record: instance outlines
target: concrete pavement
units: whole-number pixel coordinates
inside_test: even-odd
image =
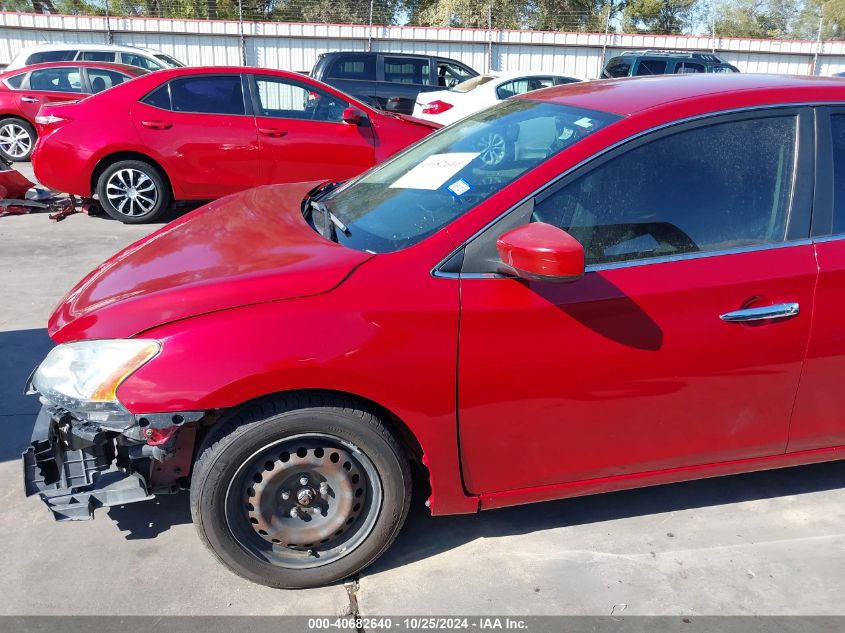
[[[361,575],[355,593],[361,615],[414,614],[627,614],[845,614],[841,593],[845,577],[845,463],[833,463],[499,510],[479,515],[431,518],[419,498],[398,541],[380,561]],[[18,455],[27,444],[37,405],[35,398],[19,395],[27,375],[51,346],[44,329],[51,308],[80,277],[103,259],[157,227],[125,226],[107,219],[75,215],[55,224],[44,214],[0,218],[0,532],[5,536],[0,561],[0,614],[306,614],[339,615],[349,612],[350,600],[344,585],[305,591],[271,590],[242,580],[215,562],[193,534],[185,494],[98,512],[96,521],[56,524],[38,499],[24,499]]]

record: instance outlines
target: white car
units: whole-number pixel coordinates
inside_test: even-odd
[[[76,60],[118,63],[142,68],[149,71],[155,71],[164,69],[185,66],[181,62],[170,56],[155,50],[128,46],[101,44],[48,44],[32,46],[21,49],[4,71],[13,70],[35,64],[50,62],[59,62]]]
[[[509,72],[511,73],[489,73],[480,75],[462,82],[446,90],[420,93],[416,100],[413,116],[446,125],[461,119],[509,97],[529,92],[537,89],[581,81],[577,78],[546,73]]]

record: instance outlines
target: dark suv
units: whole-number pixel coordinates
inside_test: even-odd
[[[601,74],[601,78],[614,78],[632,76],[641,76],[671,74],[707,73],[725,73],[740,72],[737,68],[723,60],[715,54],[677,51],[663,51],[647,50],[645,51],[627,51],[610,59]]]
[[[441,57],[421,55],[373,52],[334,52],[320,55],[311,72],[311,77],[320,80],[364,101],[389,111],[412,114],[418,93],[449,88],[467,79],[477,76],[478,72],[456,60]]]

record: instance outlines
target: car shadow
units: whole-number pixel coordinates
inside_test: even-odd
[[[54,344],[44,328],[0,332],[0,462],[20,458],[21,453],[29,444],[35,420],[40,404],[37,396],[27,396],[23,394],[25,384],[31,372],[43,359]]]
[[[482,512],[476,514],[432,517],[423,505],[424,499],[417,494],[405,526],[396,541],[375,564],[363,572],[362,576],[401,567],[448,551],[478,539],[527,534],[553,529],[586,524],[599,524],[607,521],[700,508],[824,491],[845,487],[845,460],[818,464],[692,481],[520,506]]]
[[[845,487],[845,461],[826,463],[692,481],[494,510],[475,514],[432,517],[424,505],[427,493],[424,481],[416,485],[408,521],[396,541],[380,559],[363,572],[363,576],[402,567],[460,547],[477,539],[529,534],[546,530],[586,524],[598,524],[613,520],[817,492]],[[191,522],[188,494],[183,492],[151,501],[110,508],[108,513],[127,540],[152,539],[174,526]]]

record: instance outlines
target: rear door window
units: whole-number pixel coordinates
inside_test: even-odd
[[[665,74],[667,67],[667,60],[652,60],[644,59],[639,61],[635,73],[637,76],[658,75]]]
[[[328,76],[335,79],[376,81],[376,74],[375,55],[344,55],[336,59],[329,70]]]
[[[141,101],[146,104],[155,107],[168,110],[172,109],[170,96],[169,85],[165,84],[147,95]]]
[[[88,68],[87,73],[92,93],[96,94],[133,78],[115,71],[103,69]]]
[[[219,76],[207,75],[174,79],[169,84],[170,89],[171,109],[177,112],[184,112],[214,114],[245,115],[245,106],[241,79],[240,75],[225,75]]]
[[[384,56],[384,81],[394,83],[422,85],[430,84],[430,60],[426,58],[414,58],[394,57]]]
[[[35,91],[44,91],[74,93],[82,93],[82,84],[80,70],[76,67],[67,67],[65,68],[51,68],[32,71],[30,75],[29,88]]]
[[[834,189],[833,196],[834,212],[832,234],[845,234],[845,114],[838,114],[831,117],[831,126],[833,146],[833,163]]]

